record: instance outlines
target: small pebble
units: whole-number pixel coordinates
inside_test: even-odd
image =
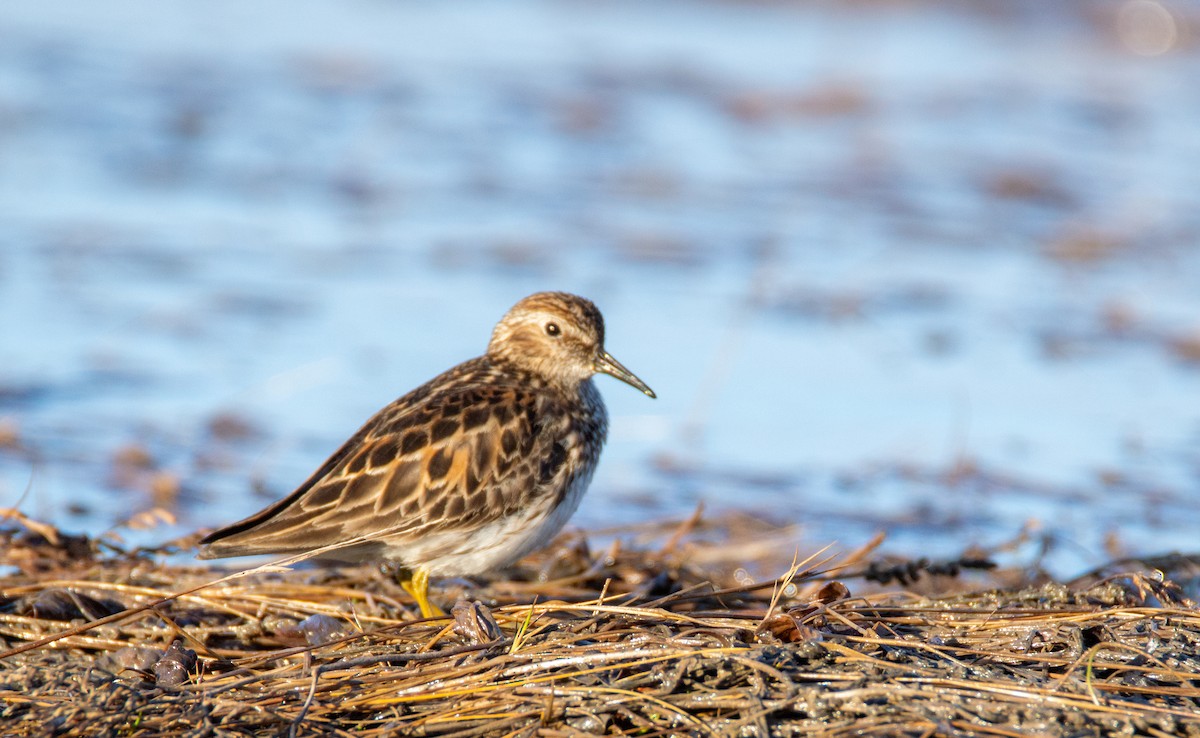
[[[497,640],[504,635],[489,608],[477,601],[460,600],[453,606],[451,614],[454,618],[454,629],[457,634],[473,644],[485,643]]]
[[[149,647],[125,646],[103,657],[98,662],[99,667],[114,674],[119,675],[123,672],[129,670],[150,673],[164,653],[160,649]]]
[[[157,686],[169,688],[178,686],[188,681],[190,672],[196,664],[196,653],[192,650],[183,648],[179,641],[174,641],[161,658],[154,664],[153,669]]]

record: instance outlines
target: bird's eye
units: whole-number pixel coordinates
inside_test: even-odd
[[[557,323],[553,322],[548,322],[545,326],[545,330],[548,336],[556,337],[561,334],[561,328]]]

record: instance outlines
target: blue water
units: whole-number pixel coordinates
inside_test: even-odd
[[[519,297],[541,289],[569,289],[593,298],[607,315],[610,351],[660,393],[657,402],[601,377],[614,424],[598,476],[574,523],[587,529],[688,515],[697,504],[799,524],[797,546],[857,545],[884,529],[891,552],[941,555],[1009,539],[1026,525],[1055,541],[1047,564],[1066,575],[1114,554],[1195,548],[1200,514],[1200,363],[1186,347],[1200,336],[1200,147],[1197,49],[1179,47],[1152,58],[1131,52],[1115,21],[1123,4],[1008,5],[987,16],[917,4],[909,8],[698,4],[484,2],[427,7],[396,4],[114,2],[0,6],[0,427],[20,441],[0,454],[0,504],[95,534],[157,504],[168,504],[178,522],[122,536],[156,541],[241,517],[291,489],[378,407],[453,364],[482,352],[494,321]],[[233,416],[249,430],[231,439],[211,431],[214,419]],[[131,446],[151,455],[148,471],[113,462]],[[156,476],[181,485],[173,503],[152,495]],[[980,473],[947,477],[967,463]]]

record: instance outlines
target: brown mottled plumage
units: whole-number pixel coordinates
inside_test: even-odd
[[[547,543],[576,509],[592,477],[607,430],[606,409],[590,378],[597,372],[609,374],[654,397],[653,391],[604,351],[604,318],[589,300],[565,293],[550,292],[531,295],[517,303],[495,327],[486,354],[457,366],[398,399],[376,414],[293,493],[249,518],[212,533],[202,540],[201,559],[275,553],[318,553],[323,557],[351,561],[375,559],[396,563],[408,574],[404,582],[427,616],[436,612],[424,594],[429,576],[477,575],[508,564]]]

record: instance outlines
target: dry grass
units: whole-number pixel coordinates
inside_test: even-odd
[[[587,732],[620,735],[1200,735],[1200,614],[1173,583],[1136,567],[1074,584],[1026,582],[1024,587],[930,596],[860,581],[864,572],[887,581],[887,570],[870,565],[871,548],[840,555],[819,552],[772,581],[738,584],[729,573],[743,540],[770,540],[763,530],[720,530],[716,544],[699,542],[714,532],[693,518],[651,550],[591,552],[579,539],[568,539],[507,579],[479,589],[446,582],[434,595],[458,603],[447,618],[420,621],[400,588],[371,569],[268,571],[206,585],[217,577],[211,569],[163,565],[160,552],[100,552],[96,543],[26,521],[4,533],[3,605],[0,609],[0,707],[5,735],[576,735]],[[983,564],[972,560],[895,568],[907,578]],[[971,585],[942,575],[936,579],[961,590]],[[1009,573],[989,573],[992,582],[1013,580]],[[853,596],[846,582],[869,594]]]

